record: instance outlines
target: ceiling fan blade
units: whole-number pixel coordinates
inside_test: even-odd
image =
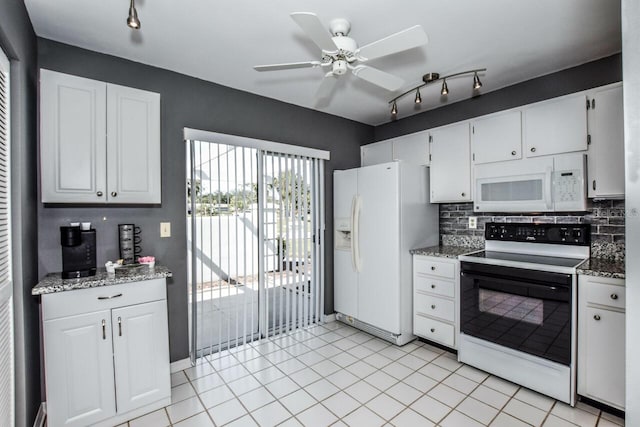
[[[388,90],[389,91],[395,91],[400,89],[404,84],[404,80],[401,78],[396,76],[368,66],[363,65],[355,66],[352,71],[354,75],[364,80]]]
[[[426,44],[429,40],[421,25],[417,25],[361,47],[356,51],[356,55],[362,60],[368,60],[381,57],[406,50]]]
[[[334,43],[330,34],[315,13],[307,12],[295,12],[290,15],[292,18],[301,28],[312,41],[324,51],[333,52],[337,51],[338,47]]]
[[[311,68],[316,67],[321,65],[321,62],[317,61],[308,61],[304,62],[286,63],[279,64],[261,65],[252,67],[257,71],[263,72],[264,71],[274,71],[291,69],[306,68]]]
[[[326,105],[331,96],[339,78],[331,72],[327,72],[325,76],[320,85],[316,93],[317,104],[322,105]]]

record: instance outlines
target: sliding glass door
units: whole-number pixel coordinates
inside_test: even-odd
[[[315,158],[269,151],[254,147],[190,140],[187,159],[187,210],[192,358],[213,353],[260,338],[277,334],[314,323],[318,320],[321,300],[321,240],[322,208],[321,185],[322,161]]]

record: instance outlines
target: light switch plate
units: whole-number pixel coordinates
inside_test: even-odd
[[[162,238],[171,236],[171,223],[169,222],[161,222],[160,225],[160,237]]]
[[[476,229],[477,227],[477,217],[469,217],[469,221],[468,225],[469,229]]]

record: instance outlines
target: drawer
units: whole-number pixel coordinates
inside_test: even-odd
[[[454,347],[455,341],[455,331],[454,326],[437,320],[417,315],[414,318],[414,334],[422,337],[445,345],[450,347]]]
[[[450,262],[443,261],[439,261],[429,258],[420,258],[414,257],[414,273],[424,274],[446,278],[451,279],[455,279],[455,264]]]
[[[166,299],[166,278],[134,282],[59,292],[42,295],[42,304],[43,320],[48,320],[56,318],[88,313],[158,300]]]
[[[581,289],[582,292],[586,292],[586,300],[587,304],[595,304],[608,306],[625,310],[625,289],[623,286],[619,286],[606,283],[599,283],[592,280],[588,280]]]
[[[447,321],[454,322],[455,318],[455,305],[453,301],[439,297],[418,293],[414,293],[414,313],[418,313],[436,317]]]
[[[448,281],[416,274],[414,277],[414,290],[428,292],[430,293],[453,298],[455,297],[455,283],[452,281]]]

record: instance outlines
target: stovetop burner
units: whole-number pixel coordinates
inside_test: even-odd
[[[537,255],[529,254],[513,253],[494,251],[483,251],[465,255],[469,258],[482,258],[488,260],[511,261],[532,264],[537,264],[551,266],[569,267],[574,268],[581,264],[585,260],[582,258],[577,258]]]

